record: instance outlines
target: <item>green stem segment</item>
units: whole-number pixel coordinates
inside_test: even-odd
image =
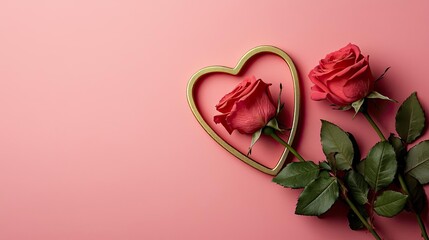
[[[347,203],[355,214],[357,215],[360,220],[368,230],[373,235],[375,239],[380,240],[381,240],[381,238],[377,233],[373,227],[371,227],[371,226],[360,213],[352,201],[347,197],[345,197],[345,199]]]
[[[369,116],[368,112],[364,111],[362,112],[365,117],[371,125],[378,135],[382,141],[386,141],[386,139],[381,131],[370,115]]]
[[[429,238],[427,233],[422,219],[420,215],[416,213],[415,214],[417,218],[418,222],[418,223],[420,227],[422,236],[425,240],[428,240]]]
[[[426,230],[422,219],[420,215],[416,212],[415,211],[412,201],[409,197],[408,200],[408,202],[412,212],[414,213],[417,219],[419,226],[421,230],[421,234],[423,238],[423,239],[428,240],[429,238]],[[403,178],[402,174],[398,174],[398,178],[402,189],[404,193],[410,196],[411,196],[409,192],[408,187],[406,183]]]
[[[269,127],[265,127],[263,131],[264,133],[265,134],[270,136],[275,140],[287,148],[299,161],[304,162],[305,162],[304,158],[291,146],[285,141],[276,134],[274,129],[273,129]]]
[[[429,240],[429,238],[425,227],[423,221],[421,217],[418,213],[414,211],[408,188],[408,187],[405,182],[401,173],[399,173],[398,176],[399,181],[403,192],[409,196],[408,199],[409,205],[411,206],[412,210],[416,217],[420,228],[422,236],[425,240]],[[376,132],[382,141],[386,141],[386,139],[380,129],[374,121],[367,111],[362,111],[363,114],[373,128]]]
[[[346,195],[347,190],[343,184],[341,183],[339,184],[342,189],[341,191],[343,192],[343,196],[345,200],[349,206],[359,219],[373,236],[374,236],[375,239],[380,240],[381,240],[381,238],[377,233],[375,230],[362,215],[357,208],[353,202],[348,198],[347,193]]]

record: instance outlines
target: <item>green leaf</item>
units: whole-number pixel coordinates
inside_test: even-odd
[[[347,170],[351,168],[354,156],[354,152],[353,145],[346,132],[337,126],[327,121],[323,120],[322,121],[321,136],[321,140],[323,151],[327,157],[331,153],[337,153],[335,157],[336,161],[336,169],[341,170]]]
[[[285,187],[294,188],[302,188],[306,186],[318,176],[319,172],[319,167],[314,163],[310,161],[305,162],[294,162],[290,163],[275,177],[272,181]]]
[[[394,149],[396,154],[399,155],[404,155],[404,151],[406,154],[406,149],[404,144],[400,138],[396,137],[392,134],[391,134],[388,139],[389,143],[393,146]]]
[[[329,162],[323,161],[321,162],[319,162],[319,167],[321,168],[329,171],[332,170],[332,169],[328,163]]]
[[[425,126],[425,116],[423,110],[417,97],[416,92],[414,92],[405,100],[398,110],[396,117],[396,130],[399,135],[406,143],[410,143],[417,139],[422,133]]]
[[[363,176],[357,172],[353,170],[351,170],[346,174],[345,179],[347,184],[349,188],[349,190],[354,199],[358,204],[363,205],[368,202],[368,198],[367,198],[369,190],[369,187],[365,180]]]
[[[347,132],[348,135],[350,140],[352,143],[354,151],[353,166],[355,166],[360,162],[361,156],[360,150],[356,140],[354,136],[349,132]]]
[[[374,204],[374,209],[377,214],[381,216],[388,217],[392,217],[396,215],[401,212],[404,208],[407,201],[407,195],[402,194],[402,193],[390,190],[388,190],[383,192],[380,196],[378,196]]]
[[[337,199],[339,195],[339,189],[337,181],[333,176],[329,178],[318,178],[305,187],[298,200],[298,201],[295,213],[301,215],[318,216],[324,213],[330,209]]]
[[[407,185],[409,193],[409,197],[411,201],[412,205],[412,206],[409,207],[415,212],[419,214],[421,214],[426,206],[427,204],[427,198],[423,187],[416,179],[409,175],[405,175],[405,181]]]
[[[364,175],[367,182],[373,190],[377,191],[386,186],[390,184],[393,180],[397,169],[397,165],[395,153],[393,148],[387,141],[383,141],[376,144],[370,151],[365,161]]]
[[[371,92],[366,98],[373,99],[379,99],[386,100],[394,102],[398,102],[394,100],[389,98],[389,97],[383,95],[375,91]]]
[[[337,170],[337,169],[336,165],[337,167],[336,154],[338,153],[331,153],[327,154],[326,158],[328,163],[331,168],[331,169],[334,173],[335,175]]]
[[[331,176],[329,171],[325,170],[321,170],[319,176],[319,178],[330,178]]]
[[[392,134],[391,134],[388,139],[389,143],[393,146],[395,153],[397,161],[398,168],[397,172],[401,173],[401,175],[404,171],[405,167],[405,157],[407,153],[407,151],[406,147],[404,143],[400,138],[396,137]]]
[[[367,159],[364,159],[360,161],[356,166],[356,168],[357,172],[358,172],[363,176],[365,176],[365,160]]]
[[[347,215],[347,216],[349,223],[349,227],[353,230],[357,230],[364,229],[365,227],[365,226],[359,218],[354,212],[354,211],[350,209]],[[366,211],[364,206],[360,205],[356,205],[356,207],[360,213],[364,218],[368,220],[368,215]]]
[[[407,156],[406,160],[405,173],[410,175],[417,179],[421,184],[425,184],[429,182],[429,140],[425,140],[427,141],[423,141],[412,148],[410,150]]]

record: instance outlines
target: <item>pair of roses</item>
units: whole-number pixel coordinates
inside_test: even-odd
[[[311,97],[314,100],[327,100],[338,107],[345,108],[349,107],[353,103],[368,96],[374,90],[375,80],[371,73],[368,56],[363,56],[357,46],[349,43],[347,46],[335,52],[329,54],[310,72],[309,77],[314,84]],[[252,134],[266,125],[276,115],[276,104],[271,95],[269,89],[271,85],[264,82],[260,79],[256,80],[253,76],[244,79],[234,90],[224,96],[215,107],[221,114],[214,117],[215,123],[221,123],[226,129],[230,133],[235,130],[244,134]]]
[[[423,186],[429,182],[429,141],[424,141],[408,150],[408,144],[414,142],[423,132],[425,125],[425,116],[415,92],[400,107],[395,118],[397,136],[391,135],[387,140],[367,111],[368,100],[376,98],[386,100],[392,100],[374,90],[376,81],[383,77],[384,73],[376,80],[371,73],[368,56],[364,56],[356,45],[348,44],[347,46],[329,54],[309,73],[309,78],[313,82],[311,99],[316,100],[327,100],[339,110],[351,110],[364,115],[382,140],[374,145],[364,160],[360,160],[360,152],[357,143],[352,135],[334,124],[322,120],[321,137],[322,147],[327,159],[316,164],[306,160],[276,134],[280,130],[276,117],[281,109],[280,96],[276,104],[269,90],[270,85],[254,77],[245,78],[234,90],[223,97],[215,107],[221,114],[214,117],[214,121],[223,125],[230,134],[235,130],[244,134],[253,134],[251,148],[263,132],[270,136],[290,150],[300,162],[291,162],[272,180],[285,187],[294,188],[304,188],[298,200],[295,214],[317,216],[327,212],[340,197],[349,207],[348,219],[350,228],[354,230],[366,228],[377,239],[381,239],[374,227],[374,212],[381,216],[392,217],[405,209],[415,214],[424,239],[429,239],[421,215],[427,201]]]

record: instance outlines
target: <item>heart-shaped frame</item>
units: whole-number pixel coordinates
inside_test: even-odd
[[[194,74],[190,79],[187,88],[187,97],[190,108],[197,120],[203,128],[215,141],[232,154],[247,164],[262,172],[272,175],[277,175],[283,166],[289,153],[289,151],[286,147],[274,168],[270,168],[262,164],[255,161],[239,151],[224,140],[208,125],[198,110],[194,98],[194,88],[197,82],[205,75],[215,73],[223,73],[235,76],[239,75],[245,65],[249,60],[257,55],[264,54],[273,54],[278,56],[284,60],[288,66],[292,77],[294,92],[294,106],[293,119],[288,142],[289,146],[293,143],[298,126],[300,110],[300,91],[298,75],[294,63],[287,53],[277,47],[265,45],[266,46],[259,46],[252,49],[245,53],[234,68],[231,68],[223,66],[211,66],[203,68]]]

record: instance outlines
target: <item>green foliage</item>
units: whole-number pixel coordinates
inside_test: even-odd
[[[410,175],[417,179],[421,184],[425,184],[429,182],[429,141],[427,140],[422,142],[411,148],[407,156],[406,160],[405,173]]]
[[[329,171],[332,170],[332,169],[328,163],[329,162],[323,161],[321,162],[319,162],[320,169],[321,168]]]
[[[358,172],[363,176],[365,176],[365,160],[367,159],[365,159],[361,160],[357,165],[356,163],[356,168],[357,172]]]
[[[405,175],[405,181],[407,185],[409,193],[409,197],[411,200],[411,204],[409,207],[409,209],[419,214],[421,214],[426,206],[427,204],[427,198],[423,187],[416,179],[409,175]]]
[[[361,153],[357,142],[354,136],[354,135],[349,132],[347,132],[349,138],[352,143],[352,145],[354,150],[354,154],[353,163],[352,162],[353,167],[357,167],[356,166],[360,161],[361,157]]]
[[[402,157],[406,155],[406,149],[405,145],[401,139],[397,137],[393,136],[395,135],[390,135],[388,140],[389,142],[393,147],[395,151],[395,153],[398,157]]]
[[[379,92],[374,91],[370,93],[366,98],[373,99],[377,99],[386,100],[394,102],[396,102],[395,100],[391,99],[390,98],[379,93]]]
[[[345,179],[349,190],[354,199],[358,204],[363,205],[368,202],[368,197],[369,187],[367,183],[365,181],[363,176],[359,173],[353,170],[351,170],[346,174]]]
[[[353,210],[350,209],[347,215],[348,220],[350,229],[354,230],[358,230],[366,228],[362,222]],[[356,207],[358,211],[362,216],[364,219],[368,220],[368,215],[363,205],[357,205]]]
[[[397,159],[398,167],[400,170],[402,173],[405,165],[405,159],[404,159],[407,153],[407,150],[404,142],[399,138],[391,134],[388,140],[394,149],[395,153]]]
[[[261,128],[252,135],[251,143],[249,148],[247,156],[248,155],[250,155],[252,151],[252,149],[254,145],[259,139],[262,133],[263,128]]]
[[[331,176],[329,172],[330,171],[325,170],[321,170],[323,171],[320,171],[319,178],[330,178]]]
[[[319,167],[311,161],[304,162],[293,162],[288,164],[272,181],[285,187],[294,188],[302,188],[306,186],[318,176],[319,172]]]
[[[361,99],[356,101],[351,104],[351,105],[355,111],[354,117],[355,115],[356,117],[356,114],[360,112],[361,109],[363,104],[364,104],[365,98],[363,98]]]
[[[411,143],[421,135],[425,126],[425,117],[424,112],[417,97],[417,94],[414,92],[406,99],[400,107],[397,113],[396,118],[396,130],[400,137],[407,143]]]
[[[305,187],[298,200],[298,201],[295,213],[301,215],[318,216],[328,211],[337,199],[339,195],[339,189],[338,184],[336,178],[332,177],[327,178],[321,177],[315,180]]]
[[[272,118],[266,125],[266,127],[269,127],[275,130],[280,132],[284,131],[284,130],[280,128],[278,122],[276,118]]]
[[[346,132],[336,125],[327,121],[323,120],[320,134],[322,149],[327,159],[317,165],[312,162],[298,162],[289,164],[272,180],[283,186],[291,188],[305,188],[299,197],[295,213],[300,215],[319,216],[329,210],[341,194],[344,199],[350,207],[347,217],[349,221],[350,228],[354,230],[365,228],[371,229],[374,212],[381,216],[392,217],[400,213],[405,207],[420,216],[427,204],[427,199],[423,185],[429,182],[429,141],[424,141],[413,147],[407,153],[407,145],[422,135],[425,127],[425,119],[424,112],[414,92],[410,97],[406,99],[399,109],[396,116],[396,130],[400,137],[390,135],[388,141],[379,142],[372,147],[364,160],[360,161],[360,152],[359,147],[353,135]],[[376,98],[393,101],[377,92],[372,92],[367,97],[341,109],[346,110],[353,107],[356,113],[361,112],[367,114],[367,100]],[[392,190],[394,179],[399,175],[403,193]],[[383,139],[382,133],[369,116],[369,121]],[[371,215],[366,211],[370,211]]]
[[[335,174],[336,174],[337,170],[337,165],[336,154],[338,153],[330,153],[326,155],[326,158],[328,163],[330,167],[332,172]]]
[[[354,155],[354,150],[353,145],[347,133],[337,126],[336,125],[324,120],[322,120],[321,136],[321,140],[323,151],[327,157],[330,153],[336,153],[335,158],[335,162],[336,160],[335,166],[330,165],[338,170],[347,170],[351,168],[353,163]]]
[[[383,141],[376,144],[370,151],[365,161],[364,175],[365,179],[372,189],[378,191],[384,187],[388,186],[393,180],[397,169],[397,165],[395,153],[393,148],[387,141]]]
[[[401,212],[404,208],[407,201],[407,195],[402,194],[402,193],[390,190],[387,190],[377,197],[377,198],[374,205],[374,209],[377,214],[381,216],[388,217],[392,217],[396,215]]]

